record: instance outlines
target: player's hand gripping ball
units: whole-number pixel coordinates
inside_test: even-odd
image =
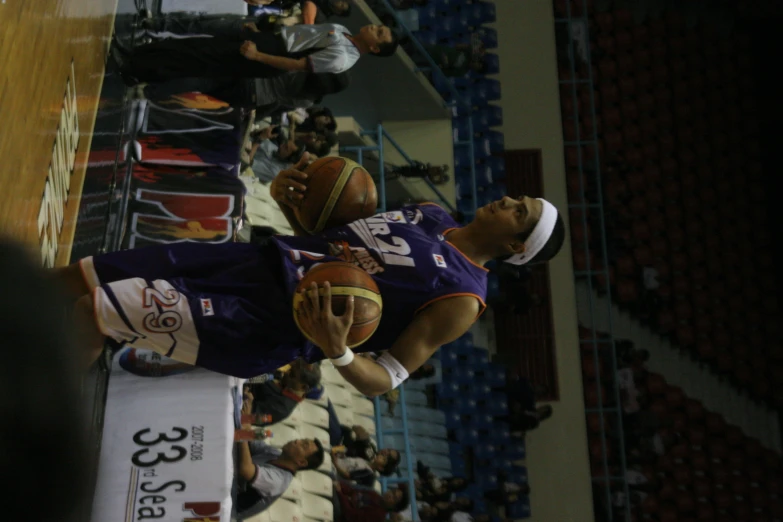
[[[294,208],[295,216],[304,230],[311,234],[316,234],[326,229],[348,224],[359,219],[368,218],[376,213],[378,197],[375,184],[371,176],[362,166],[347,158],[331,156],[316,160],[304,169],[306,177],[301,179],[300,183],[306,186],[303,196]]]
[[[341,350],[346,346],[352,348],[361,344],[371,337],[379,325],[382,312],[382,301],[378,287],[370,275],[360,268],[350,263],[337,261],[320,264],[311,269],[300,282],[295,292],[293,305],[295,321],[301,332],[312,342],[323,349]]]

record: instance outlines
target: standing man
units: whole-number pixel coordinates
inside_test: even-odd
[[[112,48],[112,55],[127,83],[158,82],[180,78],[206,77],[211,78],[268,78],[290,71],[308,71],[316,73],[339,73],[349,70],[363,54],[387,57],[395,53],[398,46],[397,38],[387,26],[369,25],[362,28],[357,35],[353,35],[343,26],[335,24],[301,25],[283,28],[279,34],[271,32],[255,32],[249,29],[233,38],[228,36],[167,39],[140,46],[127,53],[115,44]]]

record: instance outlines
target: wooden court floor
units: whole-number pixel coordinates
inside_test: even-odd
[[[17,239],[28,245],[45,266],[66,264],[69,258],[93,127],[104,73],[104,67],[118,0],[0,0],[0,116],[0,234]]]

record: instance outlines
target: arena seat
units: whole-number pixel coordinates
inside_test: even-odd
[[[331,499],[333,492],[333,481],[328,477],[321,473],[310,470],[306,470],[298,473],[297,476],[301,484],[303,490],[313,494],[319,495],[326,498]]]

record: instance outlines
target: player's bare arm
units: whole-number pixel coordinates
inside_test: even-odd
[[[467,331],[476,319],[479,312],[479,303],[474,297],[458,296],[435,302],[419,313],[412,323],[406,328],[390,349],[390,353],[410,374],[426,362],[439,347],[455,340]],[[344,316],[335,316],[332,312],[330,291],[326,285],[322,304],[312,291],[303,302],[303,319],[309,323],[309,330],[317,344],[328,358],[337,358],[345,353],[347,335],[352,323],[353,306],[347,305]],[[336,367],[342,376],[362,393],[368,396],[378,396],[392,389],[392,381],[387,369],[371,359],[356,357],[349,365]]]
[[[270,191],[271,195],[278,205],[296,236],[304,236],[309,235],[302,227],[294,214],[294,210],[301,202],[306,191],[306,187],[305,183],[308,175],[302,171],[309,163],[309,156],[306,152],[299,162],[290,169],[283,170],[275,177],[270,186]]]

